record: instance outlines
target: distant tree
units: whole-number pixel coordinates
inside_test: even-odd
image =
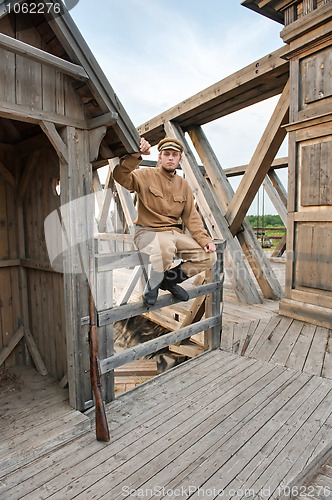
[[[279,215],[266,214],[265,216],[264,214],[264,227],[271,226],[273,227],[284,226],[283,222]],[[262,217],[261,215],[257,217],[257,215],[249,215],[247,217],[252,227],[261,227],[263,226],[263,222]],[[257,219],[258,217],[258,221],[257,223]]]

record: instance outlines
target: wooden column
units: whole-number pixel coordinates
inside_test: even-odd
[[[70,127],[65,127],[63,134],[63,139],[67,147],[68,163],[60,162],[61,202],[62,210],[65,210],[65,231],[63,231],[63,245],[65,249],[63,262],[66,318],[67,358],[68,370],[69,398],[71,405],[80,411],[86,409],[86,403],[92,400],[89,372],[89,347],[88,340],[89,330],[88,326],[81,326],[81,318],[89,315],[88,292],[88,285],[86,273],[88,269],[88,247],[87,242],[93,238],[93,222],[94,212],[88,215],[89,208],[86,204],[88,198],[84,195],[93,193],[92,180],[92,170],[89,158],[89,143],[88,132]],[[86,202],[79,202],[79,209],[75,200],[85,197]]]
[[[286,288],[285,298],[280,304],[280,313],[297,319],[304,320],[325,327],[332,328],[332,155],[332,88],[331,79],[332,57],[332,2],[316,2],[308,11],[303,9],[299,18],[286,16],[288,24],[281,32],[282,39],[291,46],[286,56],[290,61],[291,77],[291,93],[290,122],[287,128],[289,135],[289,178],[288,201]]]

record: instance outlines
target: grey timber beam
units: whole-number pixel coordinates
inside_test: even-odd
[[[90,78],[82,67],[72,63],[40,49],[1,33],[0,34],[0,48],[1,48],[34,61],[51,67],[78,80],[86,81]]]
[[[13,175],[6,167],[2,162],[0,159],[0,174],[5,180],[8,183],[14,188],[16,187],[16,181],[14,176]]]
[[[281,200],[285,207],[287,208],[288,198],[287,192],[276,172],[270,169],[268,173],[268,175]]]
[[[154,305],[148,307],[143,304],[142,301],[131,303],[119,306],[115,306],[112,308],[98,313],[98,326],[101,326],[146,313],[147,312],[170,306],[170,305],[182,302],[175,298],[172,294],[168,293],[159,297]],[[199,286],[188,286],[186,289],[189,296],[189,300],[204,295],[215,292],[221,289],[224,279],[222,275],[220,279],[217,283],[209,283]],[[84,316],[81,320],[81,325],[88,324],[89,318]]]
[[[236,176],[243,175],[248,167],[248,165],[243,165],[241,166],[232,167],[225,169],[224,170],[224,171],[227,177],[232,177]],[[269,170],[269,174],[275,170],[275,169],[288,168],[288,157],[281,157],[283,158],[278,158],[273,161],[271,165]]]
[[[104,126],[108,127],[116,123],[119,117],[118,113],[114,112],[109,112],[94,118],[88,120],[87,124],[88,130],[92,130],[99,127]]]
[[[42,121],[48,121],[60,126],[72,126],[81,129],[87,129],[87,121],[70,116],[60,115],[59,114],[41,110],[4,101],[0,101],[0,117],[30,123],[38,124]]]
[[[285,226],[287,227],[287,209],[285,205],[282,201],[278,193],[274,187],[269,177],[270,176],[265,176],[263,183],[263,186],[270,199],[274,206],[278,214],[282,220]]]
[[[242,223],[242,230],[236,235],[244,253],[250,265],[265,298],[278,299],[283,295],[281,287],[265,254],[258,241],[250,224],[245,217]],[[195,148],[204,166],[213,188],[223,208],[223,213],[225,213],[234,195],[234,191],[211,146],[204,132],[201,127],[196,126],[192,128],[188,132]]]
[[[131,361],[136,360],[153,353],[177,342],[185,339],[206,329],[216,327],[220,332],[221,315],[213,316],[199,322],[166,334],[156,339],[152,339],[139,345],[131,347],[128,349],[108,358],[101,360],[100,363],[101,373],[103,374],[108,372]]]
[[[227,177],[234,177],[238,176],[243,175],[248,167],[248,165],[240,165],[242,166],[231,167],[223,170]],[[277,169],[288,168],[288,157],[281,157],[283,158],[278,158],[273,161],[269,170],[269,174]],[[143,159],[139,166],[152,167],[156,167],[157,161],[147,160]],[[204,173],[205,169],[203,165],[199,165],[200,170]],[[192,129],[191,126],[188,131]]]
[[[232,237],[223,214],[223,209],[220,203],[213,194],[212,190],[203,176],[193,154],[179,125],[172,122],[166,122],[165,129],[167,135],[178,138],[184,146],[181,165],[191,188],[193,191],[201,213],[208,228],[211,234],[214,239],[222,239],[227,241],[227,247],[225,255],[225,262],[232,285],[240,301],[246,303],[262,303],[254,282],[249,273],[245,263],[242,257],[242,250],[237,240]]]
[[[176,105],[137,128],[139,135],[144,137],[153,145],[157,144],[164,136],[163,126],[165,122],[175,120],[182,128],[186,129],[194,125],[201,125],[268,98],[281,93],[288,79],[289,73],[289,63],[281,58],[289,47],[285,46],[253,63]]]
[[[284,89],[276,107],[256,149],[247,169],[231,202],[226,213],[226,217],[232,234],[235,235],[239,229],[244,218],[258,190],[270,168],[271,164],[281,145],[286,135],[286,130],[283,126],[288,122],[289,110],[289,81]]]
[[[68,164],[60,163],[60,173],[61,189],[60,200],[62,206],[66,205],[65,220],[63,224],[65,229],[59,237],[63,242],[63,248],[67,248],[66,255],[63,261],[64,301],[66,316],[66,321],[65,325],[66,333],[67,361],[69,392],[69,401],[70,405],[81,411],[86,409],[86,402],[91,400],[91,385],[88,371],[89,363],[88,337],[89,331],[87,327],[81,327],[81,320],[82,312],[88,314],[89,308],[88,282],[83,271],[88,269],[88,255],[90,248],[89,241],[93,241],[94,230],[93,225],[93,213],[89,212],[90,207],[86,205],[92,197],[82,195],[93,193],[92,178],[92,170],[89,158],[89,150],[88,131],[79,130],[72,127],[66,127],[62,132],[62,137],[68,149]],[[82,196],[83,211],[78,212],[77,204],[73,202]],[[84,185],[86,193],[82,192]]]
[[[62,163],[68,163],[68,149],[55,127],[54,123],[48,122],[43,120],[40,124],[41,128],[47,136],[54,148],[59,158]]]

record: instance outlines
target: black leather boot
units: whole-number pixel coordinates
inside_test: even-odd
[[[176,267],[168,270],[164,273],[164,278],[160,286],[161,289],[170,291],[174,297],[182,301],[189,301],[189,296],[186,290],[185,290],[177,284],[184,281],[189,278],[182,270],[182,264],[180,264]]]
[[[157,299],[160,286],[161,283],[164,277],[164,273],[162,273],[155,271],[152,267],[151,270],[149,280],[146,286],[142,296],[143,302],[148,306],[154,305]]]

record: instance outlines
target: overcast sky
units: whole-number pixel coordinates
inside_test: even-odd
[[[264,17],[242,6],[239,0],[98,0],[80,0],[70,12],[75,21],[134,124],[138,126],[187,98],[282,46],[280,35],[282,25]],[[277,101],[276,97],[209,123],[203,127],[223,167],[227,168],[248,163],[271,115]],[[276,213],[275,209],[265,195],[265,213]],[[277,171],[287,189],[287,171]],[[286,141],[277,156],[287,156]],[[257,213],[256,200],[248,213]],[[155,147],[151,158],[156,159]],[[238,184],[232,180],[235,189]]]

